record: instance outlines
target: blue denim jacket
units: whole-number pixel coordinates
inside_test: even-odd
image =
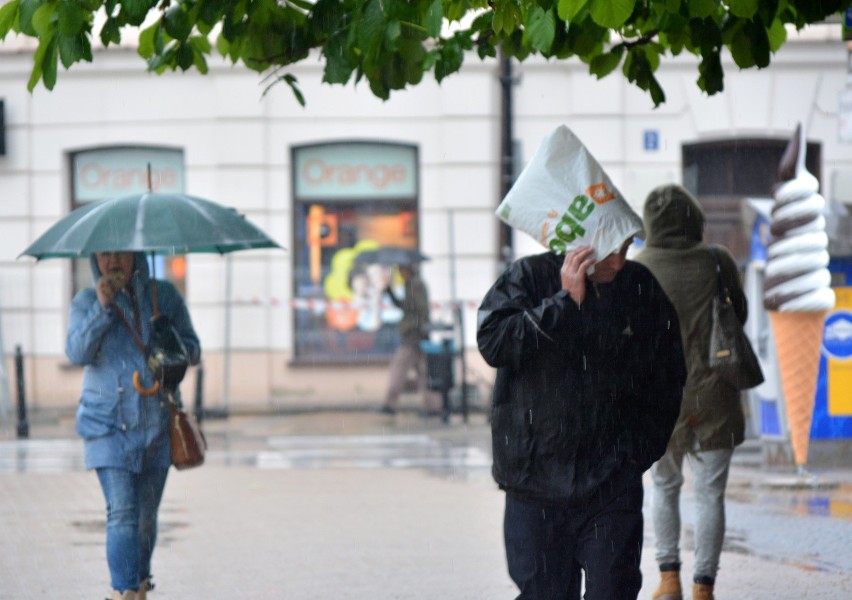
[[[94,288],[87,288],[77,294],[71,304],[65,353],[71,362],[84,367],[82,394],[77,412],[76,427],[78,433],[85,441],[85,463],[87,468],[114,467],[140,472],[144,464],[148,467],[168,467],[170,463],[170,447],[168,433],[169,404],[165,395],[142,396],[135,390],[132,380],[135,371],[139,372],[142,385],[150,387],[153,381],[143,353],[114,309],[100,305]],[[157,280],[158,305],[161,314],[168,316],[187,349],[192,365],[200,361],[200,344],[184,302],[176,288],[168,282]],[[134,271],[130,279],[138,302],[143,340],[147,340],[153,311],[151,281],[144,253],[136,253]],[[124,314],[128,323],[134,323],[132,300],[123,289],[115,297],[113,305]],[[90,260],[95,282],[101,275],[93,255]]]

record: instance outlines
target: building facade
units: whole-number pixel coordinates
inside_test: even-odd
[[[369,287],[369,274],[354,268],[358,253],[386,244],[418,248],[431,259],[422,265],[437,322],[453,320],[453,305],[461,308],[468,381],[487,386],[492,374],[478,357],[475,344],[476,306],[504,265],[501,226],[493,213],[501,197],[501,64],[469,56],[462,71],[438,85],[429,80],[382,103],[364,85],[339,87],[321,84],[321,63],[309,59],[293,68],[308,103],[302,108],[285,85],[270,88],[256,73],[223,64],[211,66],[209,74],[185,73],[149,74],[132,47],[97,52],[94,62],[60,72],[55,90],[26,91],[33,55],[28,43],[0,44],[0,90],[4,119],[0,161],[0,337],[5,355],[4,386],[14,388],[13,354],[19,346],[24,356],[27,397],[33,407],[74,407],[81,375],[63,356],[69,301],[89,273],[67,260],[34,261],[18,255],[51,224],[77,206],[103,197],[145,190],[145,165],[153,163],[153,185],[233,206],[287,249],[159,258],[158,272],[175,280],[183,290],[203,346],[205,404],[230,409],[275,409],[379,402],[386,384],[386,358],[393,346],[394,312],[381,305],[378,316],[351,310],[362,286]],[[668,100],[659,108],[617,74],[599,81],[589,76],[583,63],[534,60],[514,66],[512,126],[520,169],[543,137],[563,122],[574,130],[639,213],[647,191],[662,183],[683,182],[698,193],[711,215],[710,237],[734,247],[747,237],[739,228],[738,204],[744,196],[771,195],[775,154],[802,120],[817,154],[816,166],[825,198],[842,204],[852,198],[852,147],[842,142],[840,98],[847,85],[848,52],[837,25],[815,26],[783,47],[768,70],[741,72],[727,60],[725,93],[708,98],[696,87],[697,63],[689,56],[664,63],[658,75]],[[510,236],[514,256],[542,250],[535,241],[522,234]],[[759,159],[761,144],[771,146],[770,158]],[[195,371],[185,384],[191,394]]]

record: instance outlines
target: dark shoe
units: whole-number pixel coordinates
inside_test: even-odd
[[[395,415],[396,413],[396,409],[386,405],[384,405],[378,409],[377,412],[388,415]]]

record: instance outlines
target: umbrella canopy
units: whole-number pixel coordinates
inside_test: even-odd
[[[25,250],[21,254],[38,258],[75,258],[84,257],[96,252],[117,251],[140,251],[163,254],[208,253],[222,254],[240,250],[282,247],[233,209],[207,200],[183,194],[146,192],[97,202],[75,210],[57,222]]]
[[[392,246],[385,246],[375,250],[365,251],[358,254],[355,259],[355,264],[378,264],[391,266],[396,265],[408,265],[417,264],[430,259],[415,249]]]

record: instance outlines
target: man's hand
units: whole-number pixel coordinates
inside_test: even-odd
[[[112,271],[100,277],[97,282],[95,288],[98,300],[102,306],[107,307],[113,301],[115,294],[125,286],[127,281],[126,275],[122,272],[116,271]]]
[[[581,247],[571,252],[566,255],[560,271],[562,287],[580,307],[585,298],[586,292],[586,274],[589,268],[595,264],[596,259],[594,249],[590,247]]]

